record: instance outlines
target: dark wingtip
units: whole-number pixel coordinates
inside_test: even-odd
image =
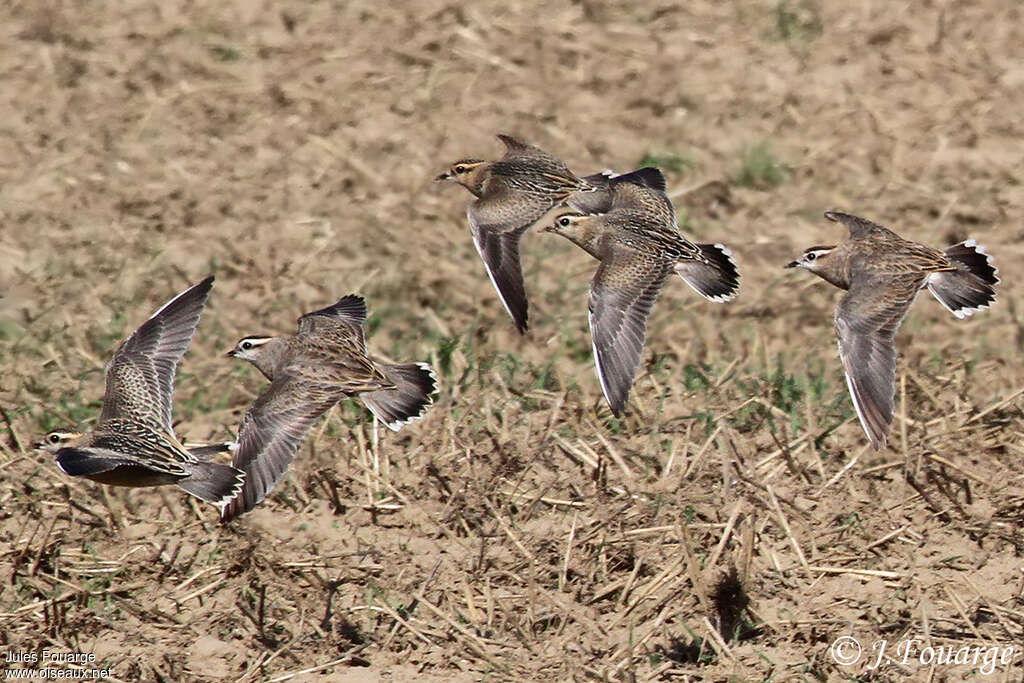
[[[310,312],[301,316],[299,320],[311,316],[324,316],[328,317],[339,316],[364,322],[368,314],[366,303],[364,298],[357,294],[352,293],[344,296],[330,306]]]
[[[211,290],[215,279],[215,275],[209,275],[191,288],[190,288],[194,293],[202,295],[208,294]]]
[[[54,459],[59,468],[66,474],[73,477],[93,475],[111,470],[116,466],[116,462],[112,462],[109,458],[98,457],[85,450],[72,447],[67,447],[59,450]]]
[[[511,135],[505,134],[497,134],[497,138],[505,145],[508,150],[521,149],[528,147],[528,145],[519,139]]]
[[[664,175],[661,170],[655,167],[644,167],[615,177],[611,179],[612,184],[625,183],[630,183],[643,186],[663,192],[667,190],[667,182]]]
[[[529,329],[528,308],[524,308],[521,313],[516,314],[510,313],[510,315],[517,330],[521,335],[525,335]]]

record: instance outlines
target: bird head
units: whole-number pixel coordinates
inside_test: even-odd
[[[231,351],[227,352],[226,356],[247,361],[256,367],[268,379],[273,380],[274,372],[281,354],[286,348],[285,339],[279,337],[261,336],[249,336],[241,339]]]
[[[476,159],[462,159],[452,164],[446,172],[437,176],[434,181],[441,181],[450,180],[459,183],[478,196],[483,177],[483,172],[487,166],[487,162]]]
[[[803,268],[816,273],[821,272],[822,268],[827,267],[829,263],[829,258],[835,248],[834,246],[817,246],[806,249],[798,259],[787,264],[785,268]]]
[[[71,445],[82,436],[82,432],[66,431],[52,431],[47,434],[42,441],[33,444],[33,448],[50,452],[55,453],[61,449]]]
[[[265,347],[275,337],[263,336],[249,336],[241,339],[234,348],[227,352],[226,356],[236,358],[253,362],[267,353]]]
[[[564,210],[555,214],[549,222],[545,223],[541,229],[542,232],[554,232],[575,241],[577,237],[582,237],[586,223],[593,217],[576,211],[568,210]]]

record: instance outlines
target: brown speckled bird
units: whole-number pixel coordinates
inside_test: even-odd
[[[585,208],[607,209],[606,213],[591,216],[574,207],[558,212],[544,229],[565,236],[601,262],[591,283],[589,315],[597,373],[605,396],[614,414],[618,417],[624,409],[644,347],[647,318],[666,279],[673,271],[702,296],[714,302],[728,301],[737,295],[740,277],[730,251],[721,244],[693,244],[680,234],[676,225],[674,209],[666,194],[664,178],[658,169],[648,168],[608,178],[608,187],[598,187],[597,194],[611,193],[606,206],[598,206],[596,201]]]
[[[991,305],[996,298],[997,270],[983,247],[970,240],[949,247],[942,252],[929,246],[906,240],[886,228],[859,217],[830,210],[824,214],[827,219],[845,225],[851,238],[839,246],[811,247],[786,267],[806,269],[847,292],[838,304],[834,321],[839,350],[849,390],[862,427],[876,450],[884,449],[891,426],[894,408],[896,355],[894,336],[919,291],[926,287],[944,307],[960,319]]]
[[[90,432],[57,431],[49,433],[36,447],[54,453],[59,468],[70,476],[81,476],[104,484],[131,487],[144,487],[174,484],[192,495],[222,508],[241,488],[245,474],[233,467],[204,460],[208,455],[229,450],[234,446],[228,443],[186,448],[176,437],[171,423],[174,380],[178,364],[190,344],[214,280],[211,276],[177,296],[161,308],[121,344],[106,367],[103,405],[96,427]]]
[[[654,167],[645,167],[623,174],[608,170],[585,176],[581,179],[593,190],[571,194],[565,202],[568,207],[584,214],[603,214],[611,210],[614,197],[618,194],[621,205],[627,193],[639,209],[670,217],[674,223],[675,219],[674,208],[666,193],[666,180],[661,171]]]
[[[271,383],[259,396],[245,414],[239,433],[239,446],[232,464],[246,473],[247,478],[241,493],[223,510],[222,519],[226,521],[257,506],[282,478],[313,422],[339,401],[357,395],[378,420],[394,431],[422,416],[433,402],[432,395],[436,390],[436,378],[428,363],[387,364],[378,362],[367,355],[363,327],[367,314],[365,301],[357,295],[347,295],[331,306],[299,317],[297,334],[288,338],[251,336],[242,339],[228,355],[251,362]]]
[[[592,187],[572,173],[563,161],[539,148],[506,135],[497,135],[506,147],[506,154],[498,161],[466,159],[455,162],[446,173],[439,175],[436,180],[454,180],[468,189],[477,199],[470,204],[467,213],[474,242],[494,287],[521,334],[528,330],[528,306],[520,259],[520,239],[525,232],[553,208],[575,193],[591,191]]]

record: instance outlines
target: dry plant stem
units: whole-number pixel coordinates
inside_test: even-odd
[[[783,531],[791,544],[801,564],[810,578],[812,578],[808,563],[803,551],[799,543],[796,539],[773,491],[771,487],[767,485],[766,490],[769,496],[769,500]]]

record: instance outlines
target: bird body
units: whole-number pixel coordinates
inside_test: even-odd
[[[106,368],[106,391],[100,416],[94,429],[88,432],[58,431],[49,433],[37,447],[52,452],[59,467],[69,476],[81,476],[108,485],[143,487],[175,484],[191,494],[221,507],[239,491],[244,477],[241,471],[229,466],[204,460],[211,454],[230,450],[234,444],[227,443],[187,448],[176,437],[171,424],[173,383],[177,367],[192,338],[213,282],[212,276],[171,300],[120,345]]]
[[[904,239],[889,229],[853,215],[831,211],[824,214],[826,218],[846,226],[851,238],[840,245],[811,247],[787,266],[804,268],[847,292],[837,306],[834,324],[849,391],[862,426],[876,450],[884,449],[891,426],[894,407],[896,358],[895,334],[920,290],[927,288],[946,309],[960,319],[988,307],[996,298],[994,287],[999,281],[996,269],[984,249],[971,240],[954,245],[943,251]]]
[[[232,464],[248,474],[242,493],[223,510],[222,519],[226,521],[255,507],[280,481],[314,421],[338,402],[357,395],[381,422],[396,432],[403,425],[422,416],[433,401],[431,396],[436,390],[436,379],[429,365],[422,363],[388,364],[377,362],[367,355],[363,330],[366,314],[365,300],[355,295],[348,295],[329,307],[303,315],[298,321],[298,332],[292,337],[245,337],[227,355],[251,362],[271,382],[246,412],[239,433],[239,446]]]
[[[667,187],[666,179],[659,169],[652,167],[645,167],[623,174],[619,174],[609,170],[583,177],[583,181],[594,190],[586,192],[576,192],[565,201],[569,207],[586,214],[601,214],[609,212],[614,205],[621,207],[632,207],[666,217],[674,224],[676,220],[674,208],[666,193]]]
[[[544,230],[561,234],[601,261],[590,287],[589,317],[598,376],[605,396],[614,415],[623,412],[642,354],[646,335],[646,320],[665,281],[675,271],[700,294],[713,301],[725,301],[734,297],[739,284],[739,274],[728,250],[721,245],[695,245],[680,234],[676,226],[674,208],[664,192],[664,178],[657,169],[648,168],[608,179],[598,186],[596,200],[583,206],[607,211],[597,215],[580,212],[578,203],[570,199],[570,208],[556,214]]]
[[[520,241],[523,234],[553,208],[574,194],[594,191],[593,187],[573,174],[563,161],[541,149],[506,135],[498,135],[506,147],[506,154],[497,161],[466,159],[455,162],[446,173],[439,175],[436,180],[452,180],[462,185],[476,197],[466,211],[475,245],[485,265],[486,270],[506,309],[520,332],[525,333],[528,328],[528,304],[520,258]]]

